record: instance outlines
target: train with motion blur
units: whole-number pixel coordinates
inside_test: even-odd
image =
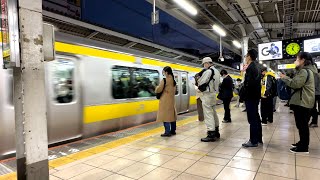
[[[92,40],[65,34],[57,32],[55,45],[56,51],[56,59],[46,63],[45,72],[46,77],[47,119],[49,144],[54,144],[113,131],[123,129],[155,120],[158,107],[158,101],[155,97],[154,90],[162,78],[162,68],[165,66],[171,66],[174,71],[174,75],[177,82],[176,103],[177,112],[180,113],[196,110],[196,100],[194,86],[194,75],[202,70],[195,64],[179,62],[178,64],[173,58],[171,62],[158,59],[149,58],[146,54],[132,53],[117,50],[112,45]],[[15,153],[15,125],[13,101],[13,77],[11,69],[4,69],[0,68],[0,75],[0,160]],[[233,72],[229,71],[233,79],[240,78],[239,71],[234,70]]]

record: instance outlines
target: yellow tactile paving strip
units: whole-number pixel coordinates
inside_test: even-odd
[[[49,161],[49,169],[57,168],[57,167],[65,165],[91,156],[105,151],[108,150],[121,146],[149,136],[161,133],[163,131],[163,127],[159,127],[141,133],[126,137],[110,142],[100,145],[94,147],[89,149],[72,154],[52,160]],[[190,117],[185,119],[177,122],[177,126],[179,127],[188,124],[197,120],[197,116],[192,116]],[[13,172],[8,174],[0,176],[0,180],[16,180],[16,172]],[[170,148],[170,150],[176,151],[180,151],[178,149]],[[220,111],[223,109],[221,108],[220,108],[216,111]],[[162,147],[167,150],[167,146],[166,148]]]

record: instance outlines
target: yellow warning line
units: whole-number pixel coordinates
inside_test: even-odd
[[[163,127],[159,127],[141,133],[123,138],[110,142],[100,145],[94,147],[86,150],[75,153],[49,161],[49,169],[57,168],[57,167],[61,166],[74,162],[78,160],[83,159],[102,152],[127,144],[146,137],[160,133],[163,131]],[[193,116],[177,122],[177,126],[179,127],[188,124],[197,120],[197,116]],[[16,172],[11,173],[0,176],[0,180],[14,180],[18,177],[16,177]]]

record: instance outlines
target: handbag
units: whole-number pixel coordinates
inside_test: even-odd
[[[166,80],[167,79],[163,78],[164,82],[164,86],[162,91],[160,93],[156,93],[156,98],[159,99],[160,99],[160,98],[162,95],[164,91],[166,84]]]

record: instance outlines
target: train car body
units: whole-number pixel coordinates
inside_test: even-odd
[[[119,49],[115,46],[104,43],[68,35],[61,33],[57,33],[55,46],[57,54],[56,60],[46,63],[45,71],[46,79],[47,103],[47,116],[49,144],[61,143],[66,141],[118,130],[153,121],[155,120],[158,107],[158,101],[155,97],[154,89],[158,84],[162,78],[162,69],[166,66],[171,66],[174,70],[174,75],[177,82],[176,103],[177,112],[181,113],[196,110],[196,100],[194,86],[194,75],[202,70],[201,68],[187,63],[178,63],[149,58],[147,53],[129,52],[129,50]],[[13,95],[12,70],[0,69],[0,94],[1,98],[0,105],[0,127],[4,127],[0,132],[0,160],[15,153],[15,145],[14,138],[15,134],[14,118]],[[235,79],[240,77],[230,72],[231,76]]]

